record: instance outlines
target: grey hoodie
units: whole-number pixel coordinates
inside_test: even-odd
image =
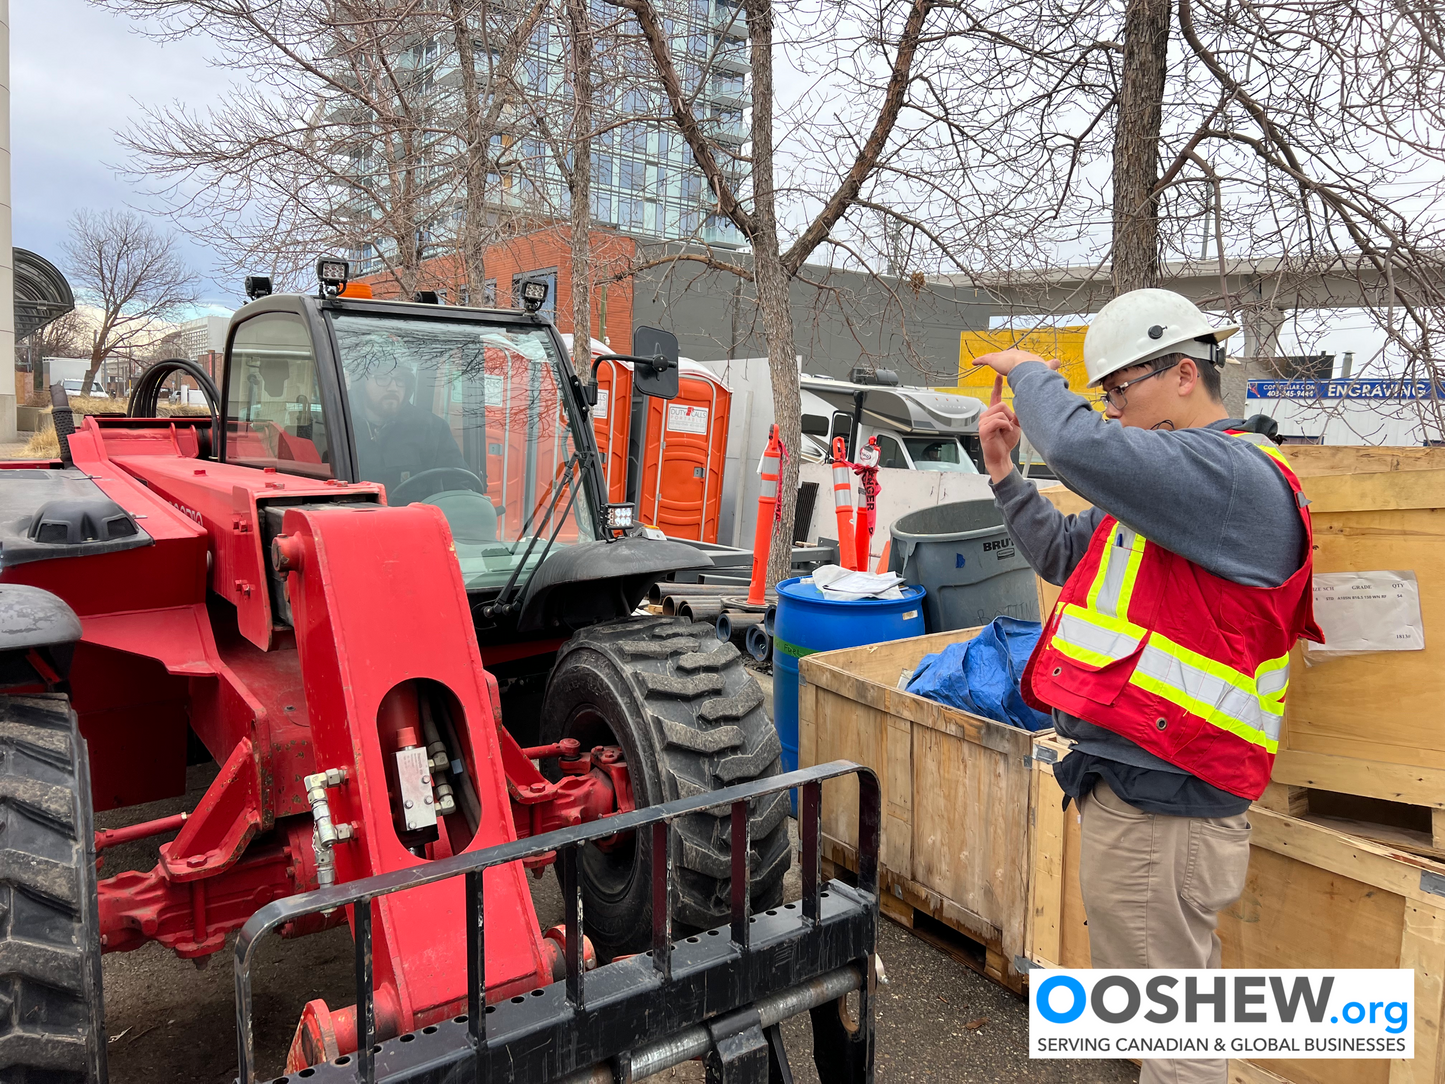
[[[1077,515],[1064,516],[1016,471],[992,488],[1011,536],[1034,570],[1050,583],[1063,584],[1085,553],[1095,529],[1107,513],[1153,542],[1228,580],[1250,586],[1278,586],[1297,570],[1304,560],[1305,533],[1292,491],[1273,461],[1254,445],[1223,433],[1244,423],[1233,419],[1179,431],[1126,428],[1103,417],[1042,362],[1017,365],[1008,378],[1015,395],[1013,408],[1026,435],[1059,479],[1095,506]],[[1200,781],[1111,731],[1056,710],[1058,732],[1076,740],[1076,752],[1091,755],[1075,767],[1102,775],[1121,798],[1147,811],[1196,816],[1225,816],[1244,811],[1249,802]]]

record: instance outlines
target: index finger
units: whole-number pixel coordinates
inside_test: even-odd
[[[993,388],[990,406],[994,406],[1002,403],[1002,396],[1004,380],[1003,375],[996,376]]]

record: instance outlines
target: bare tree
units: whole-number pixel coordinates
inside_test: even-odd
[[[455,254],[461,283],[480,296],[485,246],[497,233],[501,175],[510,163],[491,147],[515,108],[512,75],[546,0],[269,0],[96,0],[109,8],[141,18],[162,39],[204,32],[219,45],[220,65],[239,74],[250,91],[229,95],[225,105],[203,112],[182,104],[151,108],[121,139],[133,155],[133,172],[166,198],[173,215],[191,232],[221,246],[223,263],[232,270],[266,266],[283,281],[301,281],[318,252],[340,250],[380,266],[404,297],[416,290],[426,260]]]
[[[914,66],[922,44],[939,33],[929,20],[943,5],[934,0],[908,0],[899,5],[882,0],[876,8],[826,4],[788,13],[798,31],[796,40],[833,57],[852,56],[859,68],[850,73],[832,70],[846,85],[847,117],[834,102],[833,113],[819,115],[808,100],[780,104],[773,79],[779,15],[772,0],[743,0],[741,10],[749,39],[751,117],[746,150],[719,136],[719,119],[701,114],[696,105],[704,84],[716,71],[711,61],[689,80],[674,59],[664,11],[655,0],[610,0],[634,16],[664,103],[663,116],[682,135],[711,190],[711,213],[734,223],[750,247],[749,259],[741,260],[713,250],[672,252],[656,259],[657,263],[692,261],[737,275],[754,287],[768,350],[774,412],[785,447],[796,451],[801,439],[801,403],[789,285],[821,244],[846,248],[847,216],[858,210],[878,209],[865,191],[877,181],[915,77]],[[781,514],[774,528],[768,582],[784,579],[790,566],[799,460],[795,453],[784,461],[781,491]],[[789,187],[780,182],[774,116],[790,113],[793,118],[816,126],[810,145],[794,149],[808,178]],[[793,212],[791,221],[780,215],[780,204]]]
[[[949,179],[960,215],[939,227],[933,254],[942,272],[950,262],[972,283],[1038,299],[1024,313],[1085,311],[1115,291],[1157,284],[1177,272],[1220,282],[1202,301],[1243,317],[1254,354],[1271,354],[1287,312],[1362,306],[1387,336],[1389,357],[1375,357],[1374,366],[1418,380],[1438,380],[1436,339],[1445,313],[1445,126],[1438,89],[1445,74],[1442,13],[1433,5],[1402,7],[1393,0],[1303,0],[1283,6],[1235,0],[1050,0],[1028,5],[986,0],[956,24],[946,76],[931,83],[932,116],[911,131],[915,149],[933,156],[937,168],[915,175],[923,189]],[[1055,271],[1072,267],[1073,285],[1060,287]]]
[[[132,353],[150,345],[171,329],[166,326],[197,300],[197,277],[177,253],[173,238],[159,234],[146,218],[132,211],[80,211],[70,220],[70,237],[62,246],[70,276],[81,299],[97,311],[85,343],[91,360],[81,386],[88,389],[106,359],[115,353]]]

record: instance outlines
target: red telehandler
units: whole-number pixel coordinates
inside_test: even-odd
[[[236,935],[239,1080],[258,1079],[251,1034],[250,954],[264,933],[298,936],[346,922],[356,942],[357,1004],[307,1003],[286,1060],[287,1080],[633,1080],[700,1055],[712,1081],[790,1081],[777,1021],[810,1009],[823,1081],[872,1080],[871,961],[876,935],[877,781],[843,763],[780,776],[780,744],[736,649],[674,619],[633,615],[650,583],[710,559],[632,522],[631,505],[608,504],[588,414],[596,386],[572,371],[561,337],[543,313],[545,283],[524,282],[518,312],[375,300],[348,284],[346,262],[319,260],[316,295],[271,294],[269,279],[247,279],[249,302],[231,318],[219,387],[187,360],[159,362],[138,381],[126,417],[87,417],[78,431],[59,405],[60,461],[6,464],[0,492],[0,1083],[98,1084],[107,1078],[100,955],[157,941],[188,960],[210,956]],[[820,883],[817,845],[821,781],[857,776],[859,884]],[[187,764],[214,759],[220,770],[191,813],[96,833],[92,813],[183,794]],[[632,357],[638,395],[677,394],[676,338],[640,328]],[[800,789],[804,899],[783,905],[789,787]],[[104,876],[106,846],[171,833],[153,870]],[[556,863],[568,920],[540,930],[525,878]],[[179,370],[205,393],[211,416],[156,416],[162,385]]]

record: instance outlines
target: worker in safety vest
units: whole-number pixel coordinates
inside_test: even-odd
[[[1312,614],[1310,521],[1298,480],[1266,432],[1273,423],[1230,419],[1220,396],[1225,342],[1239,327],[1213,327],[1195,305],[1171,291],[1145,288],[1118,296],[1097,314],[1084,339],[1088,383],[1107,399],[1106,417],[1069,389],[1054,367],[1024,350],[1006,350],[978,359],[998,372],[992,404],[980,420],[980,437],[995,496],[1014,541],[1040,576],[1064,588],[1022,679],[1024,695],[1053,714],[1058,732],[1076,743],[1054,773],[1068,800],[1078,803],[1081,819],[1080,879],[1094,968],[1219,968],[1217,914],[1241,895],[1249,859],[1248,807],[1268,784],[1281,729],[1291,649],[1297,638],[1323,640]],[[1066,517],[1018,474],[1010,459],[1022,431],[1061,480],[1095,506]],[[1224,1083],[1226,1061],[1145,1060],[1140,1082]],[[1013,409],[1000,401],[1005,377],[1014,393]]]

